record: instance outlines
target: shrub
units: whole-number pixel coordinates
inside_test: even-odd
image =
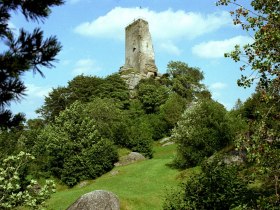
[[[54,181],[48,180],[46,181],[46,185],[42,186],[38,185],[37,181],[33,180],[27,181],[27,172],[26,168],[29,163],[34,157],[28,153],[21,152],[14,156],[9,156],[1,162],[0,173],[0,209],[14,209],[19,206],[24,206],[29,208],[27,209],[37,209],[44,204],[46,199],[50,198],[51,193],[53,193],[55,189]]]
[[[97,131],[93,120],[88,115],[88,110],[79,102],[74,102],[71,106],[61,113],[55,120],[55,122],[49,125],[44,129],[39,137],[41,144],[37,148],[43,147],[48,160],[47,161],[47,169],[51,171],[53,175],[60,179],[69,186],[73,186],[78,182],[85,179],[95,178],[99,176],[113,168],[113,164],[117,161],[117,154],[116,149],[111,142],[102,138]]]
[[[152,131],[150,127],[150,124],[144,119],[146,118],[142,118],[138,119],[132,120],[130,126],[128,126],[128,139],[129,145],[128,147],[133,151],[141,153],[146,157],[150,158],[153,156],[152,145],[153,140],[152,137]]]
[[[148,79],[150,80],[143,80],[139,83],[138,88],[138,93],[137,91],[139,101],[142,103],[143,108],[147,114],[150,114],[158,112],[159,110],[160,105],[164,104],[168,97],[168,95],[169,89],[162,85],[157,81],[153,79]]]
[[[199,210],[213,209],[220,210],[237,208],[241,209],[249,204],[251,199],[252,193],[247,189],[247,185],[238,175],[238,169],[236,166],[226,165],[222,163],[219,159],[215,159],[210,163],[205,163],[202,167],[202,172],[198,175],[192,176],[184,183],[182,183],[178,190],[175,190],[169,194],[166,198],[163,209],[168,210],[191,209],[201,209]]]
[[[174,162],[175,166],[182,168],[190,167],[195,166],[200,163],[205,157],[209,157],[216,151],[224,147],[230,143],[233,137],[226,114],[227,113],[225,109],[222,105],[217,102],[210,100],[204,100],[193,104],[189,107],[186,110],[182,116],[182,119],[178,122],[178,126],[174,129],[172,135],[174,139],[178,144],[177,149],[177,155]]]

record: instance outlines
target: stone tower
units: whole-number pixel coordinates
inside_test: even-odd
[[[151,77],[151,76],[156,77],[157,75],[157,68],[155,64],[155,59],[154,52],[151,35],[149,31],[149,27],[148,22],[142,19],[138,19],[132,23],[125,28],[125,62],[124,66],[120,68],[120,72],[122,77],[126,80],[129,85],[129,89],[134,89],[135,87],[141,79]]]

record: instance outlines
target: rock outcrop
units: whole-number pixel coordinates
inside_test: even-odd
[[[126,165],[139,161],[147,159],[141,154],[136,152],[131,152],[131,153],[123,157],[121,157],[119,162],[115,163],[115,166],[121,166]]]
[[[83,195],[78,199],[69,207],[68,206],[67,210],[120,210],[120,205],[119,200],[117,196],[111,192],[102,190],[97,190]]]

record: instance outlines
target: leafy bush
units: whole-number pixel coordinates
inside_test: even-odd
[[[168,127],[168,129],[170,129],[174,128],[174,127],[181,117],[185,109],[187,104],[186,99],[185,99],[177,94],[178,93],[172,93],[174,94],[170,94],[169,98],[167,100],[160,108],[160,113],[163,119],[166,123]]]
[[[182,168],[190,167],[195,166],[200,163],[205,157],[209,157],[215,152],[229,144],[231,142],[233,135],[230,129],[229,122],[226,116],[226,111],[224,107],[217,102],[210,100],[203,100],[196,103],[191,104],[186,110],[182,116],[182,119],[178,122],[178,126],[174,129],[172,134],[174,139],[178,144],[177,149],[177,155],[174,162],[175,166]]]
[[[153,140],[152,137],[152,131],[150,127],[150,125],[145,118],[140,118],[138,119],[133,120],[129,123],[132,123],[127,127],[128,137],[128,147],[133,151],[141,153],[145,156],[150,158],[153,156],[152,145]]]
[[[52,172],[52,174],[60,179],[69,186],[73,186],[78,182],[85,179],[95,178],[99,176],[113,168],[113,164],[117,161],[117,153],[113,143],[101,137],[97,130],[93,119],[88,116],[88,110],[79,102],[74,102],[71,106],[61,113],[55,120],[55,122],[49,125],[44,129],[39,137],[40,141],[40,145],[37,144],[38,152],[44,152],[39,148],[41,147],[45,150],[44,154],[47,158],[47,164],[46,168]]]
[[[26,169],[27,165],[34,157],[28,153],[22,152],[14,156],[9,156],[1,162],[0,173],[0,209],[14,209],[19,206],[25,206],[29,209],[37,209],[44,204],[46,199],[50,198],[51,193],[53,193],[55,189],[54,181],[48,180],[46,181],[46,185],[42,186],[38,185],[37,181],[33,180],[27,181],[26,179],[27,175],[27,171]]]
[[[88,116],[95,121],[94,122],[94,123],[98,131],[103,138],[106,138],[111,140],[117,144],[123,140],[118,141],[119,136],[118,132],[121,132],[123,124],[123,115],[122,110],[118,108],[118,104],[113,101],[115,100],[107,98],[100,99],[102,98],[94,98],[93,101],[85,105],[85,109],[89,110],[88,111]]]
[[[160,84],[160,83],[153,79],[148,79],[150,80],[142,80],[138,86],[138,98],[139,100],[142,104],[143,108],[147,114],[155,113],[159,111],[159,107],[167,100],[169,89],[164,86]]]
[[[182,183],[179,189],[175,190],[168,195],[165,200],[163,209],[168,210],[191,209],[198,209],[202,210],[213,209],[220,210],[231,209],[235,208],[240,209],[245,208],[250,202],[252,194],[247,188],[247,184],[242,179],[238,177],[238,168],[235,166],[226,165],[222,163],[219,159],[214,159],[213,162],[209,162],[202,165],[202,172],[198,175],[191,176],[185,183]]]
[[[168,123],[164,120],[162,115],[160,114],[151,114],[143,116],[144,120],[145,120],[149,123],[150,127],[149,125],[152,135],[152,139],[156,141],[166,136],[170,135],[170,131],[168,128]]]

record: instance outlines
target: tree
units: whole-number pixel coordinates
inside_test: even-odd
[[[182,97],[191,101],[196,98],[199,93],[206,91],[206,90],[205,86],[200,82],[204,79],[203,72],[201,72],[199,68],[191,67],[189,67],[186,63],[178,61],[172,61],[168,63],[167,68],[167,72],[168,76],[167,85],[171,87],[172,90]]]
[[[58,116],[60,112],[66,109],[66,107],[70,105],[70,99],[71,93],[68,88],[62,87],[56,87],[58,88],[53,88],[49,95],[45,97],[45,101],[41,108],[40,107],[37,111],[36,109],[36,113],[40,114],[47,122],[50,122],[54,120],[56,116]]]
[[[128,105],[129,93],[125,83],[118,74],[114,74],[104,78],[80,75],[69,81],[67,87],[60,87],[53,89],[45,99],[44,105],[39,109],[37,111],[43,118],[49,122],[54,120],[56,116],[67,107],[77,100],[83,102],[88,102],[93,101],[96,97],[101,98],[110,98],[116,102],[120,108],[124,108]]]
[[[120,107],[126,109],[129,104],[129,91],[127,85],[124,80],[119,76],[121,75],[116,73],[108,76],[104,79],[102,84],[98,87],[96,95],[101,98],[112,98],[114,101],[119,103]]]
[[[35,156],[42,156],[47,159],[45,166],[53,175],[69,186],[72,186],[82,180],[95,178],[112,169],[118,158],[115,148],[112,142],[101,137],[96,127],[93,119],[88,114],[90,110],[80,102],[76,101],[57,116],[54,122],[49,124],[44,128],[38,138],[37,143],[34,148]]]
[[[166,121],[168,128],[171,129],[174,127],[179,120],[187,105],[186,99],[185,99],[177,94],[178,93],[172,93],[164,104],[160,107],[160,112],[162,117],[164,121]]]
[[[210,100],[202,100],[192,104],[187,108],[182,116],[181,120],[178,122],[178,126],[174,129],[172,134],[173,138],[177,144],[177,155],[174,163],[176,167],[183,168],[192,167],[197,165],[201,163],[203,159],[210,156],[215,152],[221,149],[231,143],[233,136],[230,129],[229,122],[226,115],[226,109],[222,105],[217,102]]]
[[[233,52],[225,54],[226,57],[231,57],[235,62],[241,61],[245,63],[240,67],[241,72],[248,68],[252,76],[242,75],[237,84],[244,87],[250,86],[252,83],[257,82],[256,94],[244,104],[244,112],[250,120],[248,131],[242,133],[236,141],[237,148],[247,152],[247,161],[254,165],[257,173],[262,175],[264,182],[264,187],[267,193],[263,194],[264,198],[262,209],[275,209],[279,208],[280,199],[279,190],[279,185],[280,169],[279,164],[280,158],[279,131],[280,83],[280,5],[278,0],[252,0],[250,3],[250,8],[246,8],[236,0],[219,0],[216,5],[233,5],[238,8],[230,12],[234,18],[234,24],[240,24],[244,30],[252,33],[253,43],[245,45],[242,49],[238,44]],[[265,170],[266,175],[262,174]]]
[[[280,51],[279,53],[280,45],[280,8],[278,0],[269,0],[265,1],[261,0],[251,0],[251,8],[246,8],[239,3],[238,0],[219,0],[216,5],[227,5],[232,4],[238,7],[230,13],[234,16],[234,24],[242,26],[243,30],[254,33],[253,35],[253,43],[245,45],[242,50],[240,46],[236,46],[234,51],[226,54],[226,57],[230,57],[235,61],[243,61],[244,63],[240,68],[241,72],[248,68],[252,71],[252,76],[243,75],[239,81],[238,79],[238,84],[242,86],[250,86],[255,81],[259,81],[259,85],[263,88],[266,89],[272,85],[274,88],[274,92],[279,94],[280,78]]]
[[[23,29],[20,29],[18,37],[16,35],[8,25],[12,12],[20,10],[23,14],[27,21],[36,21],[43,20],[49,16],[52,6],[57,6],[63,4],[63,0],[47,0],[49,1],[41,0],[36,1],[30,0],[20,1],[8,0],[0,1],[0,38],[7,49],[0,53],[0,123],[0,127],[11,127],[16,125],[25,118],[22,114],[12,115],[11,111],[6,108],[11,102],[20,100],[24,95],[26,88],[21,78],[24,73],[32,69],[34,73],[38,73],[42,76],[45,76],[41,70],[41,67],[45,67],[49,68],[53,67],[53,61],[55,61],[55,57],[61,49],[61,45],[54,36],[44,39],[42,30],[36,27],[31,34]]]
[[[166,87],[162,85],[157,81],[152,78],[148,80],[142,80],[138,86],[138,88],[137,95],[138,93],[138,98],[142,104],[143,108],[146,112],[148,114],[154,113],[159,111],[159,107],[167,100],[169,91]]]
[[[88,111],[88,115],[94,122],[98,131],[103,138],[109,139],[117,144],[122,141],[118,139],[117,135],[118,136],[119,136],[118,132],[121,132],[120,129],[122,127],[123,121],[123,116],[122,112],[117,106],[113,99],[109,98],[99,99],[101,98],[95,98],[89,103],[84,106],[86,106]]]

